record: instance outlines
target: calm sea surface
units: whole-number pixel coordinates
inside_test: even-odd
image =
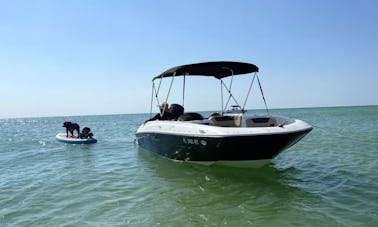
[[[268,165],[258,169],[244,169],[176,163],[136,148],[134,144],[134,134],[138,126],[147,118],[149,114],[99,116],[8,119],[0,119],[0,226],[378,226],[378,106],[364,107],[315,108],[301,109],[272,110],[273,113],[302,119],[313,125],[314,130],[293,147],[283,152]],[[55,136],[58,132],[64,132],[62,124],[67,119],[91,128],[98,140],[98,144],[86,145],[68,145],[56,141]]]

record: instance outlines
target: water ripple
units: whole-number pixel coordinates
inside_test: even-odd
[[[378,134],[378,107],[356,107],[351,108],[328,108],[285,110],[276,110],[279,114],[297,117],[314,123],[314,130],[300,142],[277,157],[272,164],[256,170],[218,167],[209,167],[183,163],[176,163],[156,155],[137,150],[134,146],[134,132],[148,115],[123,115],[71,117],[70,119],[92,128],[99,143],[88,146],[62,144],[55,140],[55,134],[62,131],[61,123],[68,118],[59,117],[53,118],[7,119],[0,120],[1,133],[0,168],[0,226],[228,226],[378,226],[378,161],[376,157]]]

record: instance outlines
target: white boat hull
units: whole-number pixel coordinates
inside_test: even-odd
[[[282,117],[275,117],[276,121],[285,120],[289,124],[265,127],[221,127],[206,124],[206,120],[201,122],[169,121],[152,121],[144,124],[136,131],[136,141],[139,146],[146,150],[154,152],[174,160],[202,163],[203,164],[219,164],[232,166],[243,165],[249,165],[253,162],[257,161],[263,163],[267,160],[271,160],[281,152],[296,143],[312,129],[310,125],[300,120],[292,120]]]

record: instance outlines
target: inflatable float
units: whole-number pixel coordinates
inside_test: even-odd
[[[83,139],[71,136],[67,137],[66,134],[67,133],[59,133],[56,135],[56,139],[61,142],[65,143],[74,144],[88,144],[97,143],[97,140],[93,138],[91,138]]]

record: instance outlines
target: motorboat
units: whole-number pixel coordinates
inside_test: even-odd
[[[183,97],[185,96],[185,83],[187,77],[198,76],[210,77],[220,81],[221,93],[221,107],[219,111],[207,116],[198,112],[185,112],[184,98],[181,105],[176,103],[170,105],[169,109],[159,109],[159,113],[153,118],[148,119],[135,131],[137,147],[147,150],[176,161],[190,162],[208,165],[216,164],[240,167],[258,167],[268,163],[279,154],[299,141],[312,130],[312,126],[302,120],[276,115],[271,115],[267,106],[258,73],[259,69],[256,65],[250,63],[229,61],[214,61],[183,65],[171,68],[152,79],[151,115],[155,101],[159,104],[168,102],[173,80],[179,77],[183,77]],[[250,96],[251,89],[254,82],[257,81],[266,109],[264,114],[259,113],[249,114],[246,108],[247,98],[244,103],[237,100],[232,92],[232,82],[235,76],[250,75],[251,83],[246,96]],[[167,95],[164,95],[165,99],[159,100],[160,85],[162,80],[171,80]],[[164,118],[165,113],[170,113],[169,118]],[[232,78],[229,84],[223,80]],[[235,103],[228,109],[231,102]]]

